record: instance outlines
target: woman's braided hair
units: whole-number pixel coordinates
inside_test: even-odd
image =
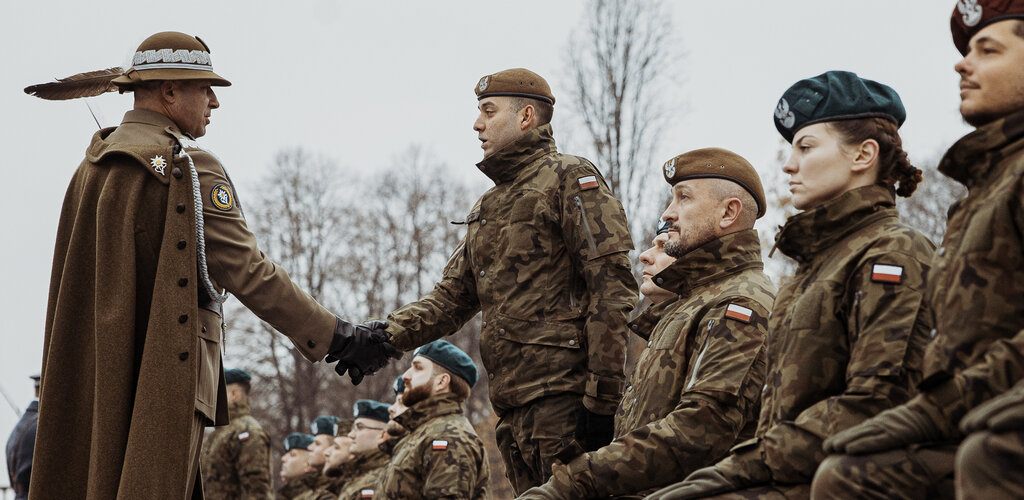
[[[848,146],[858,145],[867,139],[873,139],[879,144],[877,185],[893,188],[899,196],[908,197],[915,191],[919,183],[923,180],[922,171],[911,164],[903,148],[896,124],[886,118],[870,118],[834,121],[827,124],[839,135],[842,142]]]

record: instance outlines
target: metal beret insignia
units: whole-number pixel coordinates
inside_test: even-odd
[[[978,24],[982,18],[982,7],[978,4],[977,0],[959,0],[957,3],[957,10],[962,16],[963,23],[968,27],[972,27]]]
[[[487,76],[482,77],[478,84],[478,87],[479,91],[483,92],[487,87],[489,83],[489,75]]]
[[[675,157],[673,159],[665,163],[663,169],[664,167],[665,177],[671,179],[675,174]]]
[[[795,116],[791,110],[790,112],[790,106],[788,102],[784,97],[779,102],[775,111],[775,116],[782,126],[788,129],[794,125],[795,121]]]
[[[215,208],[221,211],[230,211],[234,205],[234,201],[232,193],[226,184],[222,183],[216,183],[211,190],[210,195],[211,202]]]

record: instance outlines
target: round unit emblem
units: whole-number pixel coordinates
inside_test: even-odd
[[[223,211],[229,211],[233,208],[234,204],[233,196],[228,186],[223,183],[217,183],[212,189],[210,194],[211,202],[216,209]]]

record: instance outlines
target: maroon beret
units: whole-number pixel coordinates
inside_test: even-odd
[[[951,30],[954,44],[961,54],[966,55],[968,50],[969,41],[978,31],[992,23],[1008,19],[1024,19],[1024,0],[958,0],[951,15]]]

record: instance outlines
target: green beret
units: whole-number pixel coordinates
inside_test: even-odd
[[[236,368],[232,368],[224,371],[225,379],[225,384],[231,384],[236,383],[247,382],[251,380],[251,374],[244,370]]]
[[[782,136],[791,144],[797,131],[808,125],[821,122],[878,117],[888,119],[899,127],[905,121],[906,111],[898,94],[889,86],[870,80],[860,78],[855,73],[844,71],[830,71],[814,77],[799,81],[786,90],[775,109],[774,116],[775,125]]]
[[[353,406],[353,418],[366,418],[376,420],[382,422],[388,422],[390,418],[388,412],[389,405],[376,401],[363,399],[355,402]]]
[[[659,235],[668,232],[671,226],[669,222],[659,219],[657,226],[656,235]]]
[[[286,452],[290,451],[293,449],[300,449],[304,450],[308,448],[310,444],[312,444],[314,440],[314,436],[307,434],[295,432],[289,435],[284,439],[284,447]]]
[[[404,393],[405,388],[405,384],[403,379],[401,375],[396,377],[393,383],[393,389],[395,396],[400,395]]]
[[[1024,1],[1018,0],[960,0],[954,8],[951,18],[951,30],[954,44],[961,54],[966,55],[969,50],[969,41],[977,32],[992,23],[1008,19],[1024,19]]]
[[[445,340],[437,340],[420,347],[414,351],[414,356],[423,356],[440,365],[456,375],[467,381],[471,388],[476,382],[478,377],[477,368],[471,358],[463,351]]]
[[[491,96],[509,96],[524,97],[541,100],[553,105],[555,101],[548,83],[541,77],[531,71],[521,68],[515,68],[484,76],[479,80],[475,89],[478,100]]]
[[[737,154],[722,148],[703,148],[679,155],[665,163],[663,167],[663,176],[671,186],[683,180],[699,178],[717,178],[724,179],[734,182],[744,188],[753,198],[757,205],[757,219],[766,213],[766,200],[760,177],[752,165],[742,157]]]
[[[335,416],[319,416],[311,424],[311,431],[313,435],[328,434],[336,437],[338,429],[337,422],[341,419]]]

